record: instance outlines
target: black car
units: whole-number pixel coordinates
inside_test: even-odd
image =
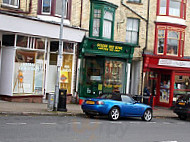
[[[190,94],[186,95],[184,95],[180,97],[179,98],[176,102],[175,106],[173,112],[174,110],[174,114],[175,112],[181,120],[186,120],[188,116],[189,118],[190,114]]]

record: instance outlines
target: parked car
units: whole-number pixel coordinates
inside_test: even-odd
[[[176,113],[181,120],[186,120],[188,116],[189,118],[190,114],[190,94],[186,95],[183,95],[180,97],[179,98],[176,102],[175,106],[174,107],[174,111],[173,109],[174,113]]]
[[[144,120],[147,121],[151,121],[152,117],[152,108],[149,106],[144,104],[138,103],[132,98],[130,96],[117,94],[105,94],[98,98],[89,98],[84,101],[81,107],[84,113],[88,116],[92,117],[96,115],[106,115],[112,120],[117,120],[121,117],[141,117],[143,121]]]

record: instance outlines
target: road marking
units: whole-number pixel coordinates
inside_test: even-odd
[[[163,124],[164,124],[168,125],[172,123],[167,122],[163,122]],[[167,142],[167,141],[166,140],[166,142]]]
[[[140,124],[142,122],[130,122],[128,123],[135,124]]]
[[[178,142],[176,141],[159,141],[162,142]]]
[[[56,123],[41,123],[39,124],[46,125],[56,125]]]
[[[122,122],[111,122],[109,123],[116,124],[122,124]]]
[[[81,124],[81,122],[72,122],[67,124],[70,124],[68,125],[73,124]]]
[[[26,125],[28,123],[5,123],[8,125]]]
[[[102,124],[102,122],[90,122],[90,124]]]

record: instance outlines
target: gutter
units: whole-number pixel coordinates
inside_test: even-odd
[[[81,5],[80,18],[80,22],[79,26],[81,29],[82,23],[82,19],[83,7],[83,0],[81,0]]]
[[[3,11],[10,12],[24,14],[30,14],[32,10],[32,0],[30,0],[29,5],[29,10],[28,11],[24,11],[15,9],[11,10],[0,10]],[[2,5],[2,7],[7,8],[7,7]]]

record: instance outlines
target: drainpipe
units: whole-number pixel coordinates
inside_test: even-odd
[[[29,6],[29,10],[28,11],[16,10],[0,10],[3,11],[15,13],[26,14],[30,14],[32,9],[32,0],[30,0]]]
[[[79,26],[81,29],[82,23],[82,19],[83,7],[83,0],[81,0],[81,5],[80,18],[80,22]]]
[[[133,13],[139,17],[146,22],[146,34],[145,47],[143,49],[143,53],[142,53],[143,55],[146,49],[147,49],[148,41],[148,35],[149,21],[150,6],[150,0],[146,0],[148,1],[147,10],[147,18],[145,18],[139,14],[131,8],[124,3],[123,0],[121,0],[121,4],[124,6]],[[144,59],[142,62],[142,73],[141,78],[142,82],[141,85],[142,83],[141,88],[141,92],[142,100],[143,102],[143,92],[144,80],[143,73],[143,69]]]
[[[141,54],[144,54],[146,49],[147,49],[148,43],[148,33],[149,29],[148,31],[149,25],[149,21],[150,7],[150,0],[148,0],[147,11],[147,19],[146,30],[146,34],[145,47],[143,49],[143,53]],[[145,74],[143,72],[144,58],[142,61],[142,72],[141,79],[142,81],[141,85],[141,89],[142,103],[143,101],[143,94],[144,82],[144,78]]]

